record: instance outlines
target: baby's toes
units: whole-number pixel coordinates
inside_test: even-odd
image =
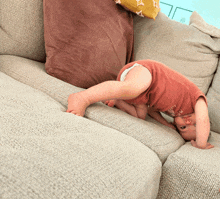
[[[110,107],[114,107],[115,103],[115,101],[111,100],[107,102],[109,103],[107,105]]]
[[[102,103],[105,103],[103,104],[108,105],[109,101],[102,101]]]

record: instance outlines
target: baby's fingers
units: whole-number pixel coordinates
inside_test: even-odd
[[[191,140],[191,143],[193,147],[199,148],[201,147],[198,147],[197,143],[195,142],[197,141]],[[206,147],[203,149],[210,149],[214,147],[214,145],[212,145],[209,143],[207,143]]]

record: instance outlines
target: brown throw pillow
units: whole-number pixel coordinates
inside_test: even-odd
[[[96,0],[90,1],[84,0],[76,1],[68,0],[64,1],[54,0],[44,0],[44,23],[46,55],[47,55],[45,66],[47,73],[62,80],[79,87],[87,88],[104,81],[117,79],[116,78],[119,71],[126,63],[133,61],[133,18],[131,13],[124,10],[120,5],[116,5],[114,1],[108,0]]]

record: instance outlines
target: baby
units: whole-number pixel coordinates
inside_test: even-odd
[[[192,146],[203,149],[209,149],[215,147],[207,142],[210,130],[207,102],[205,95],[201,92],[195,84],[179,73],[169,68],[163,64],[152,60],[143,60],[130,63],[124,66],[119,73],[116,81],[108,81],[101,83],[81,92],[70,95],[68,99],[68,107],[67,112],[80,116],[84,116],[86,108],[90,105],[99,101],[101,101],[111,107],[115,106],[131,115],[144,120],[147,114],[148,114],[160,123],[177,130],[185,140],[191,140]],[[174,118],[174,123],[168,123],[159,112],[163,112]]]

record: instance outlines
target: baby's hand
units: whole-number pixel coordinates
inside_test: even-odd
[[[88,105],[89,105],[86,101],[84,97],[82,92],[78,92],[80,93],[76,93],[69,95],[68,100],[68,108],[66,112],[74,114],[78,116],[82,116],[83,117],[85,113],[85,111]]]
[[[200,149],[210,149],[214,147],[214,146],[209,143],[207,143],[205,148],[202,148],[197,145],[196,141],[192,140],[191,141],[192,146],[193,146]]]

